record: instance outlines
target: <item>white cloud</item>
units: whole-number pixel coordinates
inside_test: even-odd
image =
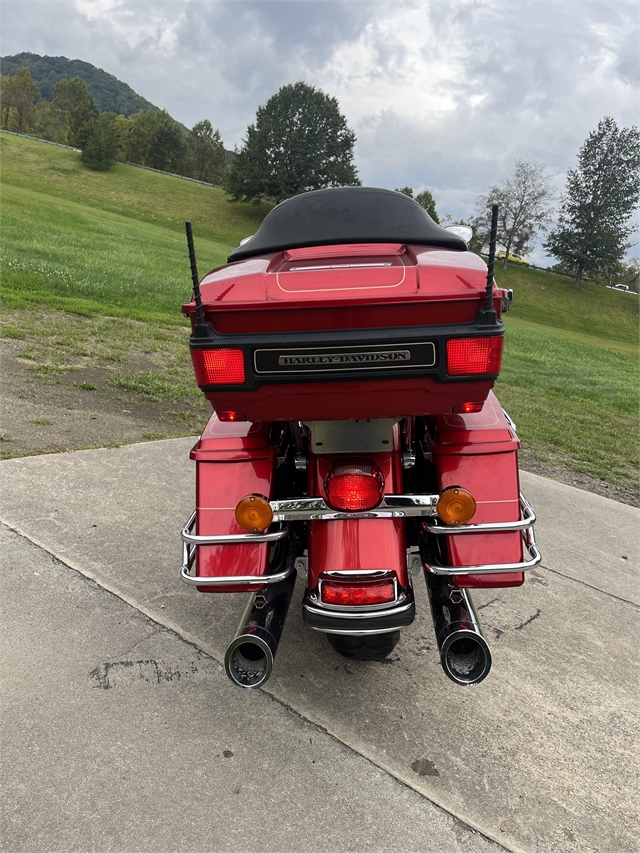
[[[372,2],[345,0],[60,0],[3,0],[3,54],[31,52],[83,59],[107,70],[188,126],[207,116],[220,129],[227,148],[240,142],[258,107],[283,85],[303,79],[338,98],[342,110],[357,135],[356,162],[365,183],[432,189],[440,209],[457,217],[470,214],[475,196],[512,171],[514,159],[547,163],[560,189],[584,139],[604,115],[612,115],[622,127],[637,123],[638,21],[636,0],[548,0],[541,2],[526,0],[383,0]]]

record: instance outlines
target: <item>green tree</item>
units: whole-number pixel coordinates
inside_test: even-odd
[[[181,173],[186,154],[186,145],[182,129],[178,123],[172,118],[166,110],[162,111],[154,115],[155,124],[149,140],[146,156],[146,165],[159,170]]]
[[[436,210],[435,201],[431,192],[427,189],[426,189],[416,195],[415,199],[429,214],[434,221],[439,224],[440,220]]]
[[[7,103],[6,96],[6,87],[11,77],[1,74],[0,75],[0,126],[4,129],[8,129],[11,110],[11,105]]]
[[[440,224],[440,220],[436,210],[435,201],[431,192],[427,188],[414,197],[413,189],[407,186],[402,188],[396,188],[396,191],[406,195],[413,199],[425,209],[436,223]]]
[[[106,171],[116,162],[119,146],[119,139],[115,122],[116,116],[112,113],[102,113],[91,122],[90,122],[86,140],[83,146],[81,158],[84,164],[93,170]]]
[[[531,243],[539,230],[545,230],[554,210],[550,205],[553,199],[553,191],[550,177],[545,174],[546,166],[542,164],[531,164],[516,159],[514,172],[512,176],[491,187],[487,195],[479,196],[476,200],[478,212],[474,220],[474,231],[483,244],[488,244],[491,221],[491,209],[493,204],[498,204],[499,210],[497,241],[504,249],[505,254],[502,268],[506,268],[509,254],[522,256],[532,249]]]
[[[191,176],[206,182],[221,184],[225,181],[228,170],[226,154],[219,130],[214,131],[210,121],[206,119],[195,124],[186,137],[188,171]]]
[[[579,152],[577,169],[568,171],[565,195],[563,196],[557,226],[550,233],[544,244],[545,250],[572,269],[574,276],[574,289],[578,290],[584,273],[597,266],[608,268],[621,261],[630,243],[627,238],[634,229],[630,221],[640,198],[640,135],[636,127],[619,129],[613,118],[605,117],[589,135]]]
[[[236,153],[227,182],[227,190],[235,200],[258,200],[262,198],[277,202],[301,192],[328,187],[360,184],[353,161],[353,149],[356,139],[340,112],[337,100],[317,89],[302,82],[283,87],[262,106],[257,111],[255,124],[249,125],[242,149]]]
[[[148,165],[147,160],[150,140],[155,129],[159,113],[139,111],[130,118],[118,119],[121,135],[121,141],[123,157],[126,161],[143,165]]]
[[[40,91],[31,76],[29,68],[21,68],[11,77],[2,77],[2,127],[6,129],[11,124],[20,133],[29,129],[35,116],[35,106],[40,96]]]
[[[52,111],[59,124],[59,141],[75,147],[82,147],[88,128],[88,124],[98,114],[84,81],[78,77],[67,80],[61,80],[56,84],[52,100]]]

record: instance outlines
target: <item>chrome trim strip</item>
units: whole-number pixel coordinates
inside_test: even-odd
[[[381,503],[374,509],[363,512],[340,512],[332,510],[321,497],[305,498],[275,501],[269,501],[274,513],[273,522],[292,521],[325,520],[346,520],[374,518],[432,517],[436,515],[436,505],[440,495],[385,495]]]
[[[329,616],[339,618],[363,620],[372,619],[378,619],[382,616],[391,616],[400,615],[413,607],[414,602],[410,600],[406,603],[390,607],[384,610],[378,609],[374,611],[368,608],[366,612],[358,612],[354,610],[345,611],[341,611],[330,609],[324,605],[312,606],[303,600],[303,607],[307,612],[322,616]]]
[[[346,630],[321,628],[313,626],[305,626],[311,630],[323,633],[346,636],[365,636],[390,633],[401,630],[404,626],[380,629],[347,631]]]

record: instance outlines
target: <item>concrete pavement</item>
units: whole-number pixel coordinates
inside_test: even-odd
[[[201,596],[178,582],[179,529],[193,508],[194,470],[187,456],[191,438],[132,446],[0,462],[4,532],[5,635],[4,784],[7,851],[68,850],[434,850],[584,851],[626,853],[637,850],[638,763],[633,750],[637,737],[638,510],[523,472],[523,488],[538,514],[537,535],[544,561],[521,589],[474,594],[494,656],[494,671],[477,689],[456,688],[440,671],[425,590],[417,578],[418,617],[387,664],[348,663],[330,650],[323,636],[304,629],[299,614],[299,584],[271,679],[264,690],[249,694],[228,684],[219,664],[238,621],[244,596]]]

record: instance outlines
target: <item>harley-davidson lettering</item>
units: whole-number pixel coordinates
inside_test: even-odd
[[[412,359],[409,350],[393,351],[348,353],[305,355],[281,355],[278,359],[278,366],[331,365],[387,362],[408,362]]]
[[[414,370],[422,368],[433,368],[436,363],[436,350],[434,342],[429,341],[413,342],[402,341],[397,343],[384,345],[366,342],[358,346],[342,346],[317,348],[257,349],[254,354],[254,363],[257,374],[277,374],[346,373],[354,371],[369,371],[373,372]]]

